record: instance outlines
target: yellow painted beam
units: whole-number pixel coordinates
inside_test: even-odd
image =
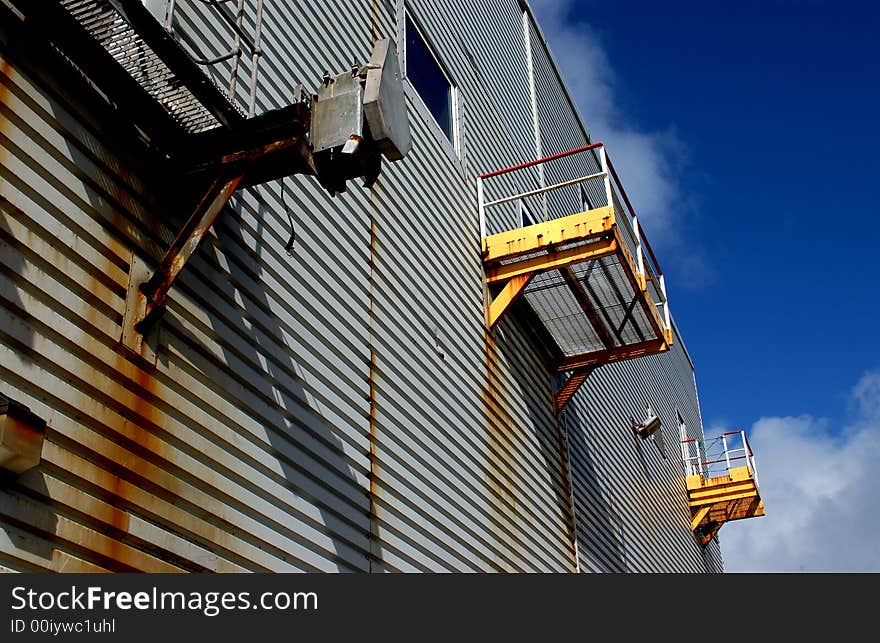
[[[722,496],[729,493],[736,493],[745,490],[755,490],[756,486],[754,480],[739,480],[735,481],[728,481],[723,484],[716,484],[708,486],[703,486],[689,490],[691,497],[703,497]]]
[[[486,268],[486,276],[488,284],[501,282],[522,274],[542,272],[582,262],[594,260],[613,254],[617,251],[618,245],[615,239],[607,238],[563,250],[550,250],[547,254],[528,258],[507,264],[496,264]]]
[[[753,474],[747,466],[731,467],[727,474],[719,477],[706,478],[699,474],[688,476],[686,482],[688,489],[709,489],[715,487],[721,487],[735,483],[739,483],[748,482],[754,484]]]
[[[555,245],[587,239],[610,231],[615,222],[613,208],[606,206],[595,209],[487,236],[483,240],[483,259],[486,264],[541,250]]]
[[[764,507],[751,472],[748,467],[736,467],[729,470],[728,475],[707,479],[700,475],[688,476],[686,480],[688,491],[688,503],[692,513],[692,530],[696,532],[701,526],[700,543],[705,546],[714,536],[723,524],[730,521],[756,517],[764,515]]]
[[[487,321],[490,329],[494,327],[504,314],[522,293],[535,274],[530,272],[529,274],[519,275],[510,279],[499,294],[492,300],[489,306],[487,316]]]
[[[620,247],[621,263],[630,269],[624,271],[630,282],[631,286],[635,292],[647,292],[647,282],[645,278],[638,273],[637,264],[626,243],[621,240]],[[616,235],[619,236],[619,232],[615,230]]]
[[[732,481],[753,481],[753,475],[748,466],[739,466],[730,468],[728,474]]]
[[[692,519],[691,528],[692,526],[692,531],[697,529],[703,520],[709,512],[710,508],[708,505],[699,509]]]
[[[703,506],[710,506],[716,504],[724,503],[741,499],[758,497],[757,491],[753,489],[747,491],[743,491],[739,493],[731,493],[722,495],[714,496],[696,497],[692,496],[688,506],[694,507]]]
[[[647,280],[639,274],[637,264],[625,242],[619,236],[619,231],[615,228],[615,234],[618,238],[619,244],[619,250],[618,255],[621,261],[623,271],[635,293],[639,296],[641,306],[656,336],[664,339],[670,347],[673,342],[671,330],[665,329],[665,323],[658,310],[647,286]]]

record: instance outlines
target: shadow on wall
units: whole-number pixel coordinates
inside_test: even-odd
[[[13,68],[4,51],[0,63],[0,354],[0,393],[17,400],[16,390],[25,390],[35,397],[39,396],[22,372],[20,366],[33,364],[34,334],[22,296],[17,285],[26,269],[26,262],[22,253],[28,251],[20,239],[27,226],[24,216],[10,200],[16,192],[23,192],[33,199],[42,198],[11,170],[8,156],[16,153],[17,147],[8,137],[9,118],[17,118],[8,106],[12,85]],[[34,537],[28,532],[36,529],[46,535],[55,535],[58,517],[50,508],[27,496],[47,497],[48,493],[43,472],[44,464],[19,476],[0,471],[0,526],[4,550],[17,553],[10,563],[16,570],[37,572],[57,568],[58,553],[49,540]],[[0,565],[7,558],[0,553]],[[26,514],[28,526],[21,523]]]
[[[570,400],[566,409],[563,424],[567,429],[570,445],[572,479],[575,495],[578,551],[582,570],[609,572],[627,572],[628,567],[624,535],[620,517],[614,507],[614,500],[603,480],[607,477],[598,470],[596,462],[597,452],[593,444],[596,439],[601,439],[590,427],[586,420],[588,414],[578,411],[578,406],[589,403],[588,393],[590,385],[596,385],[592,375],[582,386],[580,391]]]
[[[0,305],[3,309],[0,313],[3,322],[0,326],[0,337],[7,346],[12,339],[2,331],[10,328],[12,311],[22,310],[22,301],[14,282],[21,273],[24,263],[21,254],[21,243],[12,231],[12,225],[19,223],[15,207],[8,199],[11,191],[28,191],[32,189],[10,170],[7,158],[15,147],[7,137],[8,119],[15,117],[8,106],[12,85],[10,77],[13,72],[12,64],[6,59],[4,51],[0,63]],[[29,347],[33,346],[30,328],[24,330],[28,336],[24,343]],[[27,359],[26,355],[19,351],[23,358]]]
[[[160,364],[156,370],[133,369],[120,351],[118,374],[94,356],[85,358],[116,381],[115,392],[99,390],[89,372],[74,373],[69,395],[99,409],[98,415],[120,414],[123,428],[108,428],[62,399],[24,379],[12,383],[57,410],[55,421],[71,416],[120,445],[120,456],[100,466],[168,499],[180,508],[200,517],[213,510],[212,523],[278,559],[278,568],[367,570],[369,523],[367,493],[344,454],[343,442],[301,382],[302,367],[283,339],[293,331],[272,310],[278,306],[261,287],[260,247],[250,263],[239,258],[245,245],[237,221],[218,226],[219,241],[210,237],[181,275],[171,295],[172,306],[162,325],[168,345],[160,347]],[[84,98],[78,108],[95,111],[73,117],[46,92],[51,114],[66,132],[66,151],[48,150],[68,171],[85,176],[80,184],[64,186],[83,198],[83,209],[59,210],[40,190],[9,171],[6,161],[0,167],[0,191],[8,182],[48,213],[47,220],[63,219],[69,227],[101,225],[117,249],[124,246],[157,260],[170,240],[168,233],[183,224],[199,194],[184,182],[161,174],[168,171],[125,143],[133,141],[116,115]],[[0,511],[6,540],[33,554],[30,559],[55,569],[63,547],[117,571],[132,571],[121,559],[104,557],[75,544],[59,531],[59,513],[45,501],[52,495],[46,485],[51,468],[45,463],[0,490]],[[23,300],[12,279],[25,268],[15,212],[0,192],[0,351],[10,346],[17,355],[32,353],[34,335],[25,313]],[[196,407],[204,401],[169,374],[169,364],[209,385],[223,398],[216,408],[231,404],[251,415],[247,428],[218,413],[213,419],[229,432],[196,421],[160,393],[170,388]],[[156,488],[159,483],[136,477],[128,468],[141,465],[141,457],[151,458],[165,468],[172,483],[193,486],[267,528],[253,534],[227,522],[223,510],[194,506],[174,488]],[[234,494],[181,469],[180,462],[161,462],[173,448],[205,463],[246,493]],[[182,525],[162,524],[162,528],[255,572],[273,568],[185,530]],[[166,430],[172,424],[199,432],[207,442],[241,460],[241,470],[227,469],[178,437],[186,433]],[[89,491],[122,510],[149,514],[150,507],[137,507],[129,497],[89,486]],[[208,571],[201,561],[184,560],[150,543],[132,544],[152,551],[156,556],[193,571]],[[174,306],[175,297],[188,297],[207,314],[208,325],[186,317],[184,309]],[[100,306],[86,286],[66,279],[88,306]],[[0,141],[9,149],[4,129],[7,113],[0,113]],[[107,536],[131,542],[130,534],[110,529]],[[215,265],[221,256],[229,261],[229,278]],[[97,525],[97,519],[79,515],[75,521]],[[27,512],[26,525],[8,516]],[[95,165],[109,173],[109,180],[94,173]],[[125,166],[138,168],[138,179],[131,178]],[[75,246],[60,250],[77,260]],[[15,321],[15,346],[10,342],[11,321]],[[0,388],[8,380],[0,362]],[[84,452],[87,447],[72,443],[65,446]],[[3,68],[3,92],[8,79],[8,66]],[[61,183],[44,168],[47,181]],[[203,281],[196,272],[206,272],[213,277]],[[219,221],[233,217],[227,208]],[[99,337],[106,347],[113,339]],[[124,457],[123,448],[137,455]],[[114,258],[120,271],[122,258]]]
[[[137,443],[124,445],[140,453],[145,447],[155,452],[171,453],[165,442],[211,468],[221,483],[209,482],[179,468],[179,462],[161,463],[176,479],[180,479],[260,526],[249,529],[225,515],[225,511],[194,506],[173,488],[161,489],[160,495],[171,496],[170,501],[196,516],[214,512],[206,518],[219,530],[269,554],[264,563],[185,530],[181,525],[163,523],[162,528],[194,542],[201,548],[254,572],[281,569],[367,571],[369,522],[367,494],[344,455],[343,444],[302,383],[303,369],[284,338],[293,334],[289,324],[272,311],[280,306],[270,298],[262,278],[261,246],[249,254],[236,207],[224,209],[210,233],[176,279],[169,295],[170,306],[160,323],[159,365],[154,370],[139,368],[137,382],[123,384],[138,407],[121,410],[136,426]],[[106,216],[101,223],[141,255],[151,257],[153,267],[200,198],[205,185],[184,178],[155,175],[145,181],[142,194],[131,195],[124,182],[87,189],[93,206]],[[211,422],[190,417],[160,392],[168,388],[211,417]],[[154,551],[155,556],[194,571],[208,571],[200,561],[183,560],[168,551]],[[204,453],[179,438],[187,429],[197,432],[211,448]],[[95,161],[72,144],[69,153],[80,167]],[[178,373],[209,389],[205,394],[189,388],[170,373]],[[197,315],[175,302],[184,298],[192,302]],[[176,424],[182,431],[166,431],[168,422]],[[126,506],[130,503],[121,496],[112,501]],[[270,215],[261,207],[256,219]],[[242,466],[220,464],[231,459]],[[239,421],[234,417],[238,411],[247,416]],[[161,230],[163,242],[155,240]]]
[[[490,465],[496,469],[491,475],[499,477],[504,492],[498,495],[495,502],[511,504],[511,509],[505,512],[509,528],[521,542],[535,541],[535,529],[548,529],[556,526],[541,525],[535,518],[522,513],[524,507],[533,504],[564,524],[565,534],[554,534],[568,543],[569,569],[556,571],[566,571],[575,569],[573,542],[574,525],[571,510],[571,499],[566,467],[564,438],[554,414],[550,376],[544,368],[530,368],[531,362],[520,355],[523,346],[532,343],[528,337],[513,337],[520,332],[506,321],[489,338],[489,362],[487,366],[487,395],[503,409],[505,396],[521,395],[520,399],[510,401],[522,403],[526,413],[523,425],[507,412],[500,430],[500,438],[494,436],[497,430],[489,426],[489,449],[499,453],[499,457],[490,457]],[[533,498],[527,503],[521,502],[517,494],[534,491],[531,483],[519,477],[527,472],[513,460],[513,450],[533,444],[537,445],[541,459],[526,464],[535,464],[538,470],[529,474],[544,480],[552,490],[552,498]],[[539,537],[536,542],[547,544],[552,542]],[[539,352],[534,361],[541,360]]]
[[[283,313],[296,307],[296,288],[270,296],[269,265],[281,282],[295,278],[283,262],[302,260],[274,252],[265,245],[264,218],[274,216],[262,198],[267,186],[250,189],[259,204],[256,212],[257,228],[252,232],[243,227],[241,215],[244,200],[238,195],[216,223],[217,238],[212,249],[206,243],[201,256],[223,261],[229,272],[228,280],[220,277],[210,287],[219,293],[218,305],[206,300],[203,306],[222,351],[222,362],[200,360],[204,376],[216,383],[222,382],[224,391],[260,425],[268,443],[267,456],[275,462],[255,462],[251,464],[291,495],[271,499],[282,511],[271,519],[269,527],[304,545],[301,555],[289,562],[308,570],[327,569],[327,563],[309,559],[327,559],[341,571],[369,571],[369,504],[363,473],[359,480],[345,453],[358,447],[344,442],[333,427],[337,420],[326,417],[321,402],[308,389],[303,379],[309,375],[290,344],[296,340],[292,319]],[[275,554],[285,560],[291,556],[280,549]],[[304,524],[311,533],[304,533],[300,524]]]

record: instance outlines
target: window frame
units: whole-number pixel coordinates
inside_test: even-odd
[[[414,14],[406,2],[402,2],[399,13],[398,30],[400,46],[401,68],[408,87],[417,98],[416,104],[420,112],[427,114],[436,129],[436,133],[449,145],[455,157],[461,160],[460,135],[460,91],[448,68],[440,58],[434,45],[419,20]],[[449,86],[450,114],[450,130],[449,137],[413,83],[409,76],[407,65],[407,20],[411,23],[432,59],[435,63]]]

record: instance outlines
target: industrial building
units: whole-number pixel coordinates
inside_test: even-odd
[[[525,0],[383,0],[310,2],[255,0],[0,0],[0,568],[8,571],[281,572],[489,571],[722,572],[718,530],[724,522],[763,514],[754,460],[744,433],[719,436],[717,455],[703,435],[693,362],[675,325],[663,273],[626,192],[626,168],[613,166],[614,149],[592,140]]]

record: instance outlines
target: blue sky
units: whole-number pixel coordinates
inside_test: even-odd
[[[752,434],[769,516],[726,526],[720,534],[729,569],[783,570],[880,569],[880,554],[870,534],[877,525],[871,495],[857,492],[862,485],[871,490],[870,474],[880,463],[880,351],[872,336],[880,310],[876,249],[880,240],[878,196],[880,87],[878,81],[880,9],[869,3],[783,1],[716,3],[532,0],[532,5],[594,139],[605,141],[657,251],[668,280],[673,314],[695,362],[705,430],[744,428]],[[833,504],[867,530],[855,542],[850,532],[819,529],[838,519],[823,509]],[[808,535],[790,535],[795,522]],[[826,553],[846,546],[847,556]]]

